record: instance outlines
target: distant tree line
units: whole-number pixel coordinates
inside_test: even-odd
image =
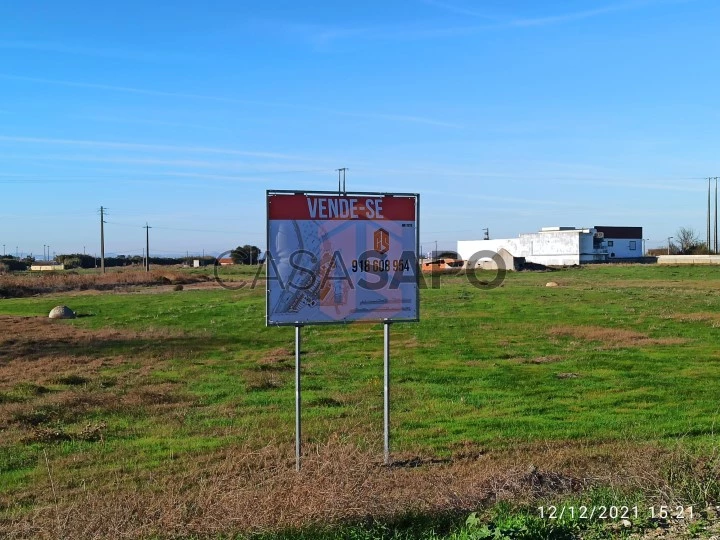
[[[81,268],[87,269],[101,267],[101,258],[83,254],[62,254],[55,257],[55,261],[61,264],[64,264],[66,269]],[[193,260],[199,259],[205,261],[205,264],[211,264],[214,258],[210,256],[202,257],[155,257],[151,256],[149,260],[150,265],[178,265],[185,264],[192,265]],[[105,257],[105,267],[111,267],[142,266],[144,263],[144,258],[139,255],[118,255],[111,257]]]
[[[54,262],[64,265],[65,269],[83,269],[100,268],[102,259],[90,255],[74,253],[76,254],[60,254],[55,256]],[[35,262],[35,258],[31,256],[21,258],[10,255],[0,256],[0,271],[24,271],[29,270],[31,265]],[[150,265],[192,265],[194,260],[201,260],[204,265],[212,265],[215,259],[211,256],[203,257],[150,257]],[[124,254],[111,257],[105,257],[105,267],[117,267],[140,266],[144,265],[144,258],[138,255],[128,256]]]
[[[0,271],[22,271],[27,270],[31,261],[26,259],[22,259],[8,255],[0,256]]]
[[[101,257],[78,253],[69,254],[57,254],[54,258],[54,262],[64,265],[65,269],[89,269],[101,267]],[[264,264],[264,259],[261,255],[261,249],[253,245],[242,245],[230,251],[230,258],[237,264]],[[200,260],[203,266],[211,265],[215,262],[215,258],[211,256],[161,257],[154,257],[150,256],[150,265],[187,265],[192,266],[194,260]],[[0,257],[0,271],[24,271],[29,269],[36,259],[30,255],[23,258],[7,255]],[[145,258],[139,255],[117,255],[115,256],[105,257],[105,268],[117,267],[143,266]]]

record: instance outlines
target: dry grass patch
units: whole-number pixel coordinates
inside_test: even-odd
[[[138,269],[118,270],[101,273],[52,272],[32,274],[0,274],[0,298],[6,298],[25,297],[40,294],[74,291],[95,290],[111,290],[137,286],[147,286],[189,284],[210,281],[210,277],[203,274],[192,274],[161,268],[147,272]]]
[[[265,353],[257,362],[257,364],[260,370],[274,370],[281,371],[294,369],[294,353],[288,349],[283,347],[273,349]]]
[[[97,478],[79,488],[56,483],[57,504],[49,488],[35,495],[39,504],[30,513],[0,522],[0,528],[9,538],[104,537],[169,537],[193,535],[207,536],[362,521],[367,519],[388,520],[412,513],[467,513],[505,499],[528,504],[583,492],[587,487],[600,486],[631,490],[641,486],[654,502],[687,502],[687,493],[678,491],[666,471],[696,475],[700,482],[720,473],[717,460],[710,464],[693,460],[681,452],[624,443],[604,444],[560,443],[519,447],[511,451],[483,454],[464,459],[440,460],[414,455],[395,456],[395,466],[383,467],[380,456],[334,439],[326,444],[306,448],[302,471],[294,472],[293,448],[287,444],[274,445],[258,450],[239,446],[201,457],[190,456],[169,462],[164,471],[140,471],[132,478]],[[67,465],[61,460],[49,463],[51,472]]]
[[[720,313],[714,312],[696,312],[694,313],[670,313],[662,317],[666,319],[677,320],[681,322],[703,322],[716,323],[720,322]],[[715,323],[711,326],[715,327]]]
[[[548,334],[553,337],[568,337],[582,340],[602,343],[600,349],[609,349],[631,347],[637,347],[659,345],[677,345],[686,343],[686,340],[681,338],[652,338],[645,334],[633,330],[595,326],[559,326],[548,329]]]
[[[90,330],[76,327],[63,321],[53,320],[43,317],[20,317],[0,315],[0,328],[4,329],[0,337],[0,387],[26,381],[37,383],[58,381],[58,377],[87,377],[87,373],[95,373],[102,367],[125,362],[127,358],[117,354],[117,349],[125,349],[133,353],[134,359],[182,356],[182,347],[172,347],[172,338],[179,338],[165,330],[147,330],[143,332],[110,329]],[[169,344],[159,352],[154,343],[163,339]]]
[[[0,446],[17,443],[54,442],[69,440],[95,441],[100,439],[106,425],[82,422],[95,415],[115,412],[137,414],[171,411],[180,404],[190,404],[194,399],[178,390],[176,384],[155,381],[149,374],[161,365],[155,348],[148,345],[160,340],[172,340],[167,331],[143,333],[105,329],[95,331],[76,327],[63,321],[56,321],[41,317],[22,317],[0,316],[0,325],[6,330],[0,337],[0,428],[3,436]],[[126,363],[131,357],[134,365],[117,378],[103,375],[104,369]],[[174,354],[178,352],[171,342],[170,348]]]
[[[542,356],[530,358],[520,357],[515,358],[511,358],[509,361],[513,363],[520,364],[534,364],[534,365],[555,363],[563,361],[565,358],[561,356],[557,355],[551,355],[547,356]]]
[[[275,372],[264,370],[259,371],[251,370],[245,370],[243,373],[247,391],[261,391],[277,389],[285,385],[287,381],[286,378]]]

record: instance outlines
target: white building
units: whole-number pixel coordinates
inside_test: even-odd
[[[603,235],[599,233],[593,228],[555,227],[543,227],[540,232],[521,234],[518,238],[506,239],[458,241],[457,250],[462,259],[475,261],[491,258],[491,252],[498,253],[502,248],[517,258],[522,257],[527,262],[541,264],[547,266],[568,266],[591,262],[603,262],[608,260],[608,251],[603,239]],[[484,255],[480,252],[489,252]]]
[[[65,269],[65,265],[61,264],[51,261],[39,261],[31,265],[30,270],[33,271],[57,271]]]
[[[603,240],[607,249],[609,259],[630,259],[644,256],[643,231],[642,227],[599,226],[595,226],[595,230],[603,235]]]

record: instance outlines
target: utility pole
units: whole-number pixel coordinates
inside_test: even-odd
[[[335,169],[338,171],[338,190],[339,194],[346,194],[346,171],[350,169],[344,167],[344,168]]]
[[[716,175],[715,180],[715,249],[715,253],[717,253],[717,181],[718,177]],[[710,250],[710,246],[708,246],[708,253]]]
[[[667,254],[670,255],[671,244],[670,240],[674,238],[672,237],[668,237],[668,243]]]
[[[100,208],[100,219],[101,241],[101,272],[105,274],[105,267],[104,234],[104,213],[105,209],[102,205]]]
[[[708,177],[708,187],[707,210],[707,232],[706,230],[707,236],[707,246],[708,252],[711,248],[711,229],[710,225],[711,205],[711,197],[710,193],[711,185],[711,177]]]
[[[149,229],[151,228],[146,221],[146,226],[144,227],[146,230],[146,255],[147,259],[146,268],[146,272],[150,272],[150,265],[149,258],[150,260],[149,251]]]

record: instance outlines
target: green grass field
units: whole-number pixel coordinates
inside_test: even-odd
[[[392,325],[392,447],[394,459],[443,464],[488,459],[512,471],[546,460],[579,478],[585,469],[612,485],[611,469],[635,454],[687,456],[688,467],[706,466],[705,499],[715,497],[718,471],[716,425],[720,419],[720,349],[720,269],[705,267],[617,266],[581,267],[549,273],[510,273],[503,286],[489,291],[472,287],[464,276],[443,276],[440,288],[421,291],[421,322]],[[121,293],[78,293],[0,300],[0,383],[0,528],[38,532],[42,526],[77,531],[60,519],[92,498],[97,512],[136,489],[164,494],[176,482],[189,491],[217,472],[226,456],[265,456],[249,468],[262,477],[293,477],[294,399],[293,329],[264,327],[264,288],[232,290],[188,287],[182,291],[144,289]],[[340,451],[345,464],[382,457],[382,325],[303,327],[303,434],[309,469],[317,472]],[[658,461],[656,473],[686,502],[708,504],[701,493],[673,485],[673,463]],[[318,525],[312,516],[293,519],[276,516],[251,530],[278,531],[287,525]],[[216,530],[193,526],[192,511],[183,524],[199,535],[243,533],[249,524],[219,525]],[[50,308],[64,303],[83,316],[71,321],[45,321]],[[655,481],[621,486],[651,500],[660,496]],[[379,511],[382,518],[416,510],[411,503]],[[160,525],[134,531],[140,536],[170,534]],[[455,505],[463,512],[480,500]],[[334,516],[343,521],[357,515],[351,512]],[[401,466],[393,474],[414,474]]]

